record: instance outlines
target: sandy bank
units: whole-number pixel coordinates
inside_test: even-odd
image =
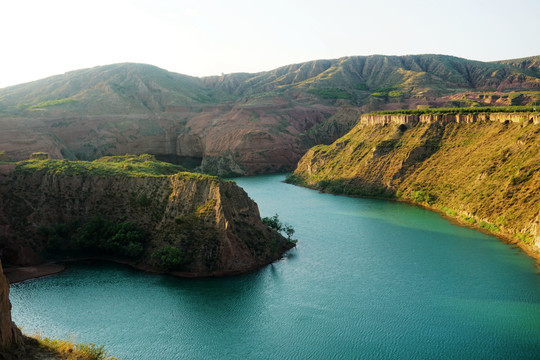
[[[19,267],[8,267],[4,268],[4,274],[7,278],[10,284],[16,283],[30,279],[42,277],[59,273],[65,271],[65,266],[60,264],[49,263],[35,266]]]

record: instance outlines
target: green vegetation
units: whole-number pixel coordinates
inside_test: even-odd
[[[290,174],[288,174],[285,180],[286,183],[303,186],[304,185],[305,185],[304,181],[301,177],[297,176],[292,173]]]
[[[456,211],[450,208],[443,206],[439,206],[439,209],[447,214],[451,216],[456,216],[459,214]]]
[[[364,91],[369,91],[369,87],[364,83],[359,83],[354,86],[354,89]]]
[[[294,228],[290,225],[285,223],[282,223],[279,219],[278,213],[273,216],[271,217],[264,217],[262,220],[264,224],[265,224],[272,229],[276,231],[285,233],[289,241],[292,241],[292,236],[293,236],[295,232]]]
[[[446,114],[450,115],[461,114],[471,114],[488,113],[503,112],[507,113],[522,112],[531,112],[535,111],[534,106],[502,106],[498,107],[464,107],[442,108],[407,109],[388,111],[380,111],[373,114],[390,115],[442,115]]]
[[[37,104],[31,105],[27,107],[29,110],[33,110],[48,107],[59,105],[63,105],[73,103],[77,102],[76,101],[76,100],[69,98],[62,98],[64,99],[59,99],[41,102]]]
[[[475,218],[466,216],[464,215],[462,215],[461,218],[465,221],[472,225],[477,224],[477,220]]]
[[[393,87],[389,87],[377,89],[370,94],[370,96],[378,98],[389,98],[387,97],[394,98],[398,98],[403,96],[404,95],[403,91],[397,90],[395,89],[399,86],[391,86]]]
[[[418,203],[426,203],[430,205],[431,205],[435,202],[436,198],[435,196],[421,190],[417,190],[419,191],[412,191],[410,195],[410,199],[415,202]]]
[[[77,221],[73,221],[68,224],[57,224],[50,227],[43,226],[39,228],[39,232],[47,238],[47,249],[52,252],[73,253],[79,252],[83,250],[96,252],[100,254],[105,254],[133,259],[141,256],[143,252],[147,239],[142,229],[134,222],[114,223],[97,216],[86,222]]]
[[[520,233],[514,235],[514,238],[521,242],[528,244],[532,243],[534,237],[532,234],[528,233]]]
[[[510,122],[505,125],[494,121],[454,122],[441,121],[433,123],[418,123],[402,132],[397,123],[385,126],[359,125],[333,144],[314,147],[299,161],[297,169],[288,181],[332,193],[360,196],[378,196],[383,188],[388,195],[394,194],[397,198],[431,206],[463,222],[498,235],[512,236],[528,232],[537,217],[540,189],[539,145],[540,135],[537,124],[529,120],[518,123]],[[442,113],[449,109],[430,109],[408,110],[409,113]],[[519,111],[533,109],[521,107],[503,108],[497,107],[488,109],[494,111],[506,110]],[[514,236],[522,242],[533,242],[534,236]],[[471,108],[470,111],[481,111],[486,109]],[[518,118],[531,118],[517,113]],[[450,109],[457,113],[461,109]]]
[[[64,340],[57,340],[39,336],[33,336],[37,341],[40,350],[51,355],[56,359],[69,360],[118,360],[118,359],[108,355],[108,353],[104,348],[104,346],[98,346],[92,343],[82,344],[75,344],[72,342]]]
[[[186,263],[186,261],[181,250],[174,246],[166,246],[152,253],[151,257],[159,263],[159,265],[167,269],[172,269],[177,268],[182,265]]]
[[[1,151],[0,152],[0,163],[9,163],[13,160],[5,153],[7,152],[3,150]]]
[[[49,154],[45,152],[33,152],[30,156],[30,160],[45,160],[49,159]]]
[[[531,179],[534,173],[533,169],[526,172],[526,173],[518,175],[512,176],[510,180],[511,184],[514,186],[518,185],[527,181]]]
[[[157,161],[154,156],[146,154],[138,156],[134,155],[116,156],[110,156],[91,161],[48,160],[28,160],[17,163],[16,171],[26,173],[30,173],[42,171],[55,175],[81,175],[86,174],[100,176],[123,176],[136,177],[159,176],[170,175],[186,171],[183,167],[165,162]]]
[[[311,89],[307,90],[307,92],[318,96],[325,99],[351,99],[352,95],[348,92],[346,90],[335,88],[322,88],[320,89]]]
[[[500,228],[495,225],[492,224],[484,221],[480,221],[479,223],[479,227],[483,229],[488,230],[492,232],[500,232]]]

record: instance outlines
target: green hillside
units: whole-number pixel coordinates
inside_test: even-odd
[[[62,109],[70,112],[99,113],[120,113],[163,112],[168,105],[186,106],[190,105],[219,104],[225,102],[235,102],[244,103],[250,99],[265,97],[290,97],[291,93],[303,94],[297,98],[306,103],[321,102],[330,103],[343,100],[352,105],[364,105],[371,102],[379,103],[401,101],[405,99],[439,97],[467,91],[495,91],[540,90],[539,57],[492,62],[481,62],[443,55],[420,55],[392,56],[374,55],[349,57],[330,60],[319,60],[285,66],[269,71],[253,74],[241,73],[199,78],[173,73],[150,65],[126,63],[103,66],[74,71],[25,84],[0,89],[0,110],[5,113],[24,115],[29,112],[40,113]]]
[[[62,111],[73,113],[93,114],[114,113],[152,113],[164,111],[166,105],[185,105],[215,103],[227,100],[226,96],[213,89],[205,87],[201,79],[170,72],[151,65],[125,63],[97,67],[74,71],[40,80],[28,83],[0,89],[0,110],[5,113],[25,116]]]

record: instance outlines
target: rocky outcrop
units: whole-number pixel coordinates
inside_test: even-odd
[[[520,124],[525,123],[540,124],[540,113],[478,113],[476,114],[443,114],[439,115],[425,114],[420,115],[392,114],[384,115],[386,114],[365,114],[360,116],[360,123],[364,125],[388,125],[392,124],[413,126],[419,123],[447,123],[451,122],[460,123],[473,123],[483,121],[491,121],[503,123],[511,122]]]
[[[11,318],[11,304],[9,298],[9,284],[3,273],[2,266],[0,262],[0,358],[5,359],[19,358],[13,355],[13,352],[22,346],[24,341],[21,332],[13,322]]]
[[[74,175],[59,174],[49,171],[19,171],[16,167],[0,186],[0,220],[4,229],[3,244],[5,261],[18,264],[33,264],[37,255],[42,259],[52,256],[47,251],[52,239],[44,237],[40,229],[60,224],[85,223],[98,216],[113,223],[134,222],[143,229],[149,240],[140,254],[131,263],[138,267],[155,271],[163,270],[156,253],[166,248],[174,248],[182,263],[170,271],[187,276],[210,276],[243,273],[260,267],[280,258],[283,253],[295,245],[262,223],[257,206],[240,187],[233,182],[199,174],[181,173],[170,176],[102,176],[86,173]]]
[[[517,243],[529,250],[532,255],[540,258],[540,192],[540,115],[536,113],[492,113],[471,115],[363,115],[359,124],[347,134],[329,146],[317,146],[309,150],[299,163],[290,181],[334,193],[362,196],[375,196],[406,200],[424,205],[447,214],[468,225],[475,226]]]

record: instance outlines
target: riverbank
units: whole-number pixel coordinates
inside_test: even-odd
[[[21,282],[26,280],[38,278],[56,274],[63,272],[66,268],[65,265],[57,263],[49,263],[33,266],[12,266],[4,268],[4,274],[7,278],[10,284]]]
[[[398,202],[421,207],[425,209],[436,213],[443,218],[449,221],[453,225],[472,229],[488,235],[494,236],[502,242],[519,248],[529,256],[535,259],[539,274],[540,272],[540,252],[532,246],[509,235],[488,230],[489,229],[482,228],[476,223],[473,224],[464,220],[459,215],[453,216],[447,212],[424,203],[419,203],[406,199],[401,199],[388,197],[369,195],[364,195],[338,194],[320,189],[315,186],[311,186],[301,182],[288,182],[287,179],[283,182],[293,185],[337,196],[344,196],[354,198],[376,199],[381,200]]]
[[[540,215],[538,206],[540,198],[540,161],[540,134],[537,114],[521,114],[492,113],[465,118],[460,116],[419,118],[411,115],[368,115],[349,133],[332,144],[325,146],[317,146],[309,150],[299,162],[297,168],[291,177],[295,184],[303,183],[310,187],[332,193],[358,196],[373,195],[391,199],[406,200],[446,214],[458,221],[459,225],[470,227],[488,233],[518,246],[536,260],[540,260]]]
[[[175,277],[191,279],[202,278],[208,278],[227,277],[243,275],[251,273],[282,259],[283,255],[278,259],[274,259],[258,266],[241,271],[217,271],[210,273],[197,273],[173,270],[163,270],[144,263],[137,263],[132,261],[112,258],[110,257],[90,257],[63,259],[56,262],[51,262],[33,266],[11,266],[4,268],[4,273],[10,284],[13,284],[28,280],[44,277],[61,273],[66,270],[69,264],[82,263],[107,262],[119,264],[128,266],[136,270],[151,274],[176,276]],[[288,251],[295,247],[291,247]]]

